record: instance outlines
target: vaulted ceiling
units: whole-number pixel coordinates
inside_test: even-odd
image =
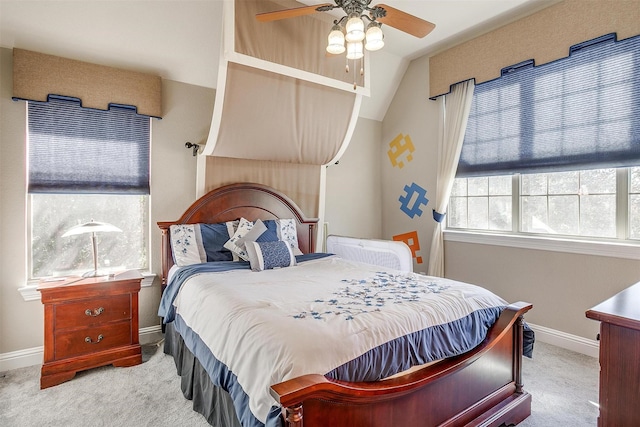
[[[166,79],[212,88],[216,87],[220,49],[223,0],[85,0],[81,1],[55,0],[35,1],[13,0],[0,0],[0,46],[8,48],[17,47],[74,59],[128,69],[155,73]],[[557,0],[383,0],[385,4],[412,14],[436,24],[436,29],[422,40],[384,25],[385,46],[382,50],[371,54],[371,97],[364,99],[359,116],[376,120],[382,120],[407,66],[412,59],[434,52],[557,2]],[[313,5],[323,1],[301,0],[302,4]]]

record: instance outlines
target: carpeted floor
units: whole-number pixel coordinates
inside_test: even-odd
[[[150,426],[195,427],[208,425],[204,418],[191,410],[191,402],[184,398],[180,390],[180,380],[176,373],[172,358],[164,354],[157,345],[143,346],[143,364],[128,368],[103,367],[79,373],[73,380],[44,390],[39,389],[39,365],[0,373],[0,427],[33,427],[37,426],[66,427],[108,426],[127,427]],[[599,365],[596,359],[543,343],[536,343],[533,359],[524,358],[524,386],[533,396],[532,415],[519,426],[524,427],[549,427],[554,426],[571,427],[596,426],[597,418],[598,381]]]

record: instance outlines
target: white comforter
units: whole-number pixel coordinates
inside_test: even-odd
[[[335,256],[304,262],[295,267],[257,272],[242,270],[197,275],[187,280],[174,301],[176,312],[210,349],[213,355],[233,372],[250,399],[250,409],[256,418],[264,423],[271,407],[278,404],[268,392],[271,385],[305,374],[324,374],[384,343],[412,332],[461,318],[478,309],[506,305],[505,301],[485,289],[473,285],[410,273],[402,274],[381,268],[347,261]]]

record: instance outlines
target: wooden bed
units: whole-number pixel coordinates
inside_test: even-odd
[[[271,386],[271,393],[284,408],[284,425],[288,427],[308,427],[471,426],[505,426],[516,425],[531,414],[531,395],[524,391],[522,382],[523,316],[533,305],[520,302],[510,305],[504,310],[481,345],[462,355],[440,361],[404,375],[382,381],[366,383],[354,383],[330,380],[321,375],[307,375]],[[269,187],[257,184],[243,183],[225,186],[210,192],[191,205],[177,221],[157,223],[162,232],[162,253],[163,291],[168,272],[173,264],[168,228],[174,224],[213,223],[228,221],[242,217],[252,220],[261,219],[296,218],[299,248],[305,253],[314,252],[317,219],[306,218],[300,210],[288,197]]]

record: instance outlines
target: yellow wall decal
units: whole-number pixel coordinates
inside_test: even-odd
[[[412,161],[413,157],[412,155],[415,149],[411,139],[409,135],[404,135],[401,133],[395,137],[391,143],[389,143],[390,149],[387,153],[393,166],[398,166],[401,170],[405,165],[405,161],[408,162]]]

